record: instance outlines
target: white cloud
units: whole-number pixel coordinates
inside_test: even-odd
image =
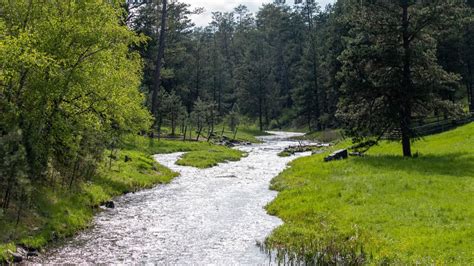
[[[192,18],[194,23],[198,26],[207,26],[212,19],[212,13],[217,11],[226,12],[232,11],[238,5],[242,4],[248,7],[250,11],[254,13],[263,5],[261,4],[273,2],[273,0],[180,0],[183,2],[190,4],[192,8],[203,7],[206,11],[202,14],[193,16]],[[319,0],[319,4],[323,7],[330,3],[334,3],[336,0]],[[287,0],[288,4],[292,2],[292,0]]]

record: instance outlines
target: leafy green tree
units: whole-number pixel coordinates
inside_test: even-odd
[[[1,0],[0,37],[0,99],[2,128],[0,138],[2,144],[2,173],[16,173],[12,175],[2,175],[0,183],[7,185],[0,188],[2,195],[2,205],[7,206],[10,198],[23,199],[29,194],[34,194],[35,190],[29,190],[29,183],[34,188],[48,183],[71,184],[93,173],[105,149],[113,144],[109,141],[124,134],[135,133],[150,126],[150,117],[148,111],[142,107],[143,96],[137,89],[140,83],[142,64],[138,54],[130,52],[130,46],[138,44],[145,40],[124,26],[121,1],[82,1],[49,1],[45,2],[21,0],[17,1]],[[52,177],[51,173],[59,173],[59,180]],[[23,204],[16,206],[21,211]]]

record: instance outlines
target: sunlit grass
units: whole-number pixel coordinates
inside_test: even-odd
[[[279,195],[267,208],[268,212],[282,218],[285,224],[275,230],[267,240],[269,246],[283,249],[291,253],[305,254],[306,258],[316,255],[326,254],[326,261],[338,253],[357,255],[364,254],[366,261],[377,263],[385,262],[437,264],[469,264],[474,263],[474,123],[467,125],[446,133],[428,137],[415,143],[412,150],[418,153],[418,158],[401,158],[401,146],[397,143],[383,143],[369,151],[367,157],[324,163],[323,159],[328,153],[301,158],[291,163],[291,168],[287,169],[272,181],[272,188],[280,191]],[[338,145],[335,149],[350,145],[346,142]]]
[[[342,139],[342,130],[336,129],[325,129],[327,130],[320,131],[316,131],[308,133],[303,136],[293,137],[293,139],[298,140],[305,140],[319,142],[327,143],[336,141]]]
[[[187,166],[191,166],[201,168],[208,168],[227,161],[237,161],[245,154],[238,150],[223,146],[215,145],[211,143],[203,141],[199,142],[195,141],[163,140],[159,140],[155,139],[151,140],[143,137],[135,136],[130,136],[127,141],[128,145],[136,146],[150,154],[155,154],[179,152],[187,152],[178,160],[177,164]]]
[[[177,162],[178,165],[189,166],[193,166],[199,168],[208,168],[216,165],[220,162],[229,161],[238,161],[245,154],[241,151],[233,149],[229,149],[221,146],[222,147],[214,147],[204,150],[190,152],[183,155]]]

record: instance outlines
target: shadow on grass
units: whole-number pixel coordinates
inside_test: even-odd
[[[403,171],[408,173],[428,175],[442,175],[458,177],[463,177],[474,176],[474,156],[466,152],[461,153],[452,153],[440,155],[431,154],[427,155],[422,155],[417,158],[405,158],[401,156],[391,155],[372,155],[354,160],[354,163],[359,164],[369,165],[369,166],[383,170],[396,171]]]

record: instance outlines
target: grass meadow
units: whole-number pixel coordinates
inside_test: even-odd
[[[460,264],[474,264],[474,122],[467,125],[445,133],[426,137],[413,143],[413,151],[419,155],[415,158],[402,158],[401,153],[401,144],[392,142],[384,142],[370,150],[366,157],[352,157],[347,160],[324,163],[323,159],[330,151],[323,154],[298,159],[291,163],[289,168],[283,172],[272,181],[271,188],[279,191],[278,197],[266,207],[268,212],[283,219],[284,224],[275,230],[266,241],[267,247],[275,248],[288,255],[305,261],[334,262],[341,261],[357,263]],[[351,146],[349,142],[342,142],[331,149]]]

